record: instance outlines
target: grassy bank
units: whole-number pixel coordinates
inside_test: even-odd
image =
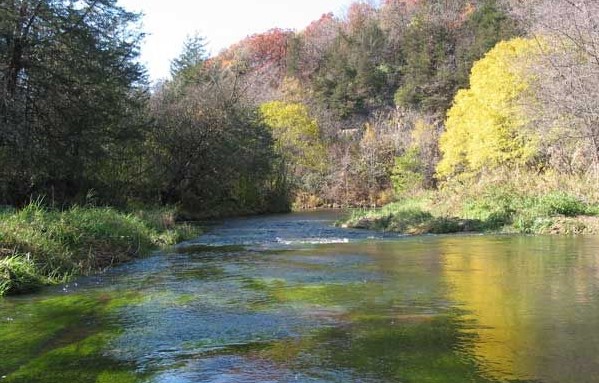
[[[567,178],[549,174],[540,175],[505,171],[483,176],[477,179],[444,184],[439,190],[414,192],[380,209],[355,211],[342,225],[348,227],[392,231],[409,234],[472,232],[481,232],[494,231],[533,234],[599,234],[599,197],[595,181],[583,178]]]
[[[170,245],[198,234],[198,229],[190,226],[175,223],[174,210],[166,209],[150,210],[128,213],[123,213],[111,208],[99,207],[75,207],[62,211],[50,210],[35,202],[19,210],[5,210],[0,212],[0,295],[28,292],[44,285],[61,283],[76,275],[85,275],[145,254],[160,246]]]

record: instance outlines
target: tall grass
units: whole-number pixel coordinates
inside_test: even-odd
[[[164,210],[144,214],[122,213],[112,208],[102,207],[80,207],[76,206],[64,211],[50,210],[35,202],[19,210],[0,212],[0,295],[7,293],[28,291],[40,285],[63,281],[72,275],[85,274],[122,262],[146,253],[157,246],[173,244],[198,233],[190,226],[176,225],[170,211]]]
[[[0,258],[0,296],[1,296],[8,292],[26,292],[34,290],[42,285],[46,282],[50,282],[51,278],[45,278],[39,274],[33,261],[28,257],[14,255],[3,258]]]

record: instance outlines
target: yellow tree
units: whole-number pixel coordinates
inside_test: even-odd
[[[486,168],[492,168],[502,165],[515,165],[524,164],[536,154],[537,139],[524,129],[528,121],[522,103],[532,80],[523,69],[526,60],[534,59],[538,52],[538,41],[517,38],[506,42],[500,42],[480,60],[474,64],[471,72],[469,89],[458,91],[452,107],[447,113],[446,130],[440,138],[440,149],[443,157],[437,168],[438,174],[443,177],[461,174],[474,174]]]
[[[276,142],[277,149],[285,163],[285,169],[288,173],[295,188],[313,194],[317,194],[322,185],[326,168],[327,151],[320,138],[320,132],[317,122],[309,116],[306,106],[300,103],[293,103],[278,101],[272,101],[261,105],[260,110],[263,120],[271,129]]]

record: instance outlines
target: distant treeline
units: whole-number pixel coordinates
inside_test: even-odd
[[[488,0],[384,0],[378,6],[356,1],[343,16],[324,15],[299,32],[277,29],[251,36],[212,57],[206,54],[203,37],[190,37],[181,55],[172,62],[172,78],[149,90],[143,71],[136,60],[142,35],[138,27],[139,15],[129,13],[110,0],[88,2],[26,0],[0,3],[0,204],[20,205],[41,195],[47,203],[65,205],[90,202],[120,206],[135,203],[179,205],[187,213],[210,215],[286,210],[294,202],[298,207],[381,204],[415,188],[435,188],[448,181],[466,182],[498,167],[522,167],[538,172],[552,171],[570,174],[587,174],[599,165],[599,42],[595,2]]]

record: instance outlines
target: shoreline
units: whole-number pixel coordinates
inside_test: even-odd
[[[497,222],[457,217],[435,216],[425,211],[401,211],[397,213],[384,213],[380,209],[360,213],[337,223],[339,227],[346,228],[395,232],[408,235],[443,234],[473,233],[492,234],[522,234],[545,235],[599,235],[599,217],[590,215],[567,216],[563,215],[547,216],[539,216],[531,218],[524,224],[520,222]]]
[[[90,275],[105,270],[109,267],[142,257],[156,250],[196,237],[202,233],[200,227],[175,221],[176,211],[172,208],[150,208],[129,212],[122,212],[110,207],[73,207],[62,211],[52,210],[35,203],[32,203],[19,210],[11,210],[0,212],[0,296],[34,292],[44,286],[55,285],[66,282],[77,276]]]

